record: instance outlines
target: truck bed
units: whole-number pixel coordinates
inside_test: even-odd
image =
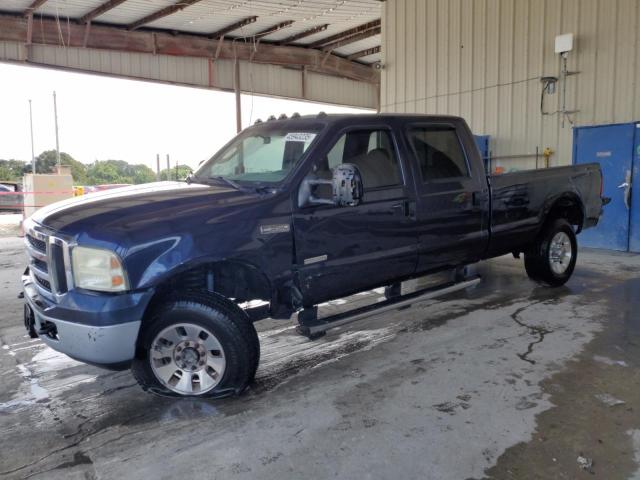
[[[512,251],[529,239],[536,236],[543,225],[544,219],[549,210],[558,200],[565,198],[579,201],[583,210],[583,217],[579,229],[590,225],[598,219],[601,211],[600,190],[602,177],[599,163],[586,164],[537,169],[490,176],[491,201],[490,236],[488,257]],[[583,204],[583,199],[587,199],[587,205]]]

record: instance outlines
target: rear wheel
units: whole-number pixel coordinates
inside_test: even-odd
[[[556,219],[544,229],[532,247],[525,254],[525,268],[529,277],[535,281],[553,287],[557,287],[566,283],[572,275],[577,259],[577,243],[575,233],[570,224],[564,219]]]
[[[256,332],[247,315],[233,303],[215,294],[193,292],[179,295],[168,300],[153,311],[143,326],[140,336],[138,352],[132,366],[134,376],[143,389],[164,396],[185,397],[189,396],[212,397],[221,397],[242,393],[253,379],[259,362],[259,345]]]

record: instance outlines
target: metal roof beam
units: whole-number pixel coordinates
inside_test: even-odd
[[[273,26],[260,31],[250,36],[253,37],[263,37],[274,33],[284,28],[291,26],[294,22],[293,20],[289,20],[277,24]]]
[[[349,60],[354,60],[371,55],[379,53],[381,51],[381,47],[379,46],[375,46],[377,47],[374,47],[362,50],[349,55],[346,58]]]
[[[165,17],[170,15],[196,3],[202,0],[180,0],[176,3],[168,6],[136,21],[128,25],[127,28],[129,30],[134,30],[144,25]]]
[[[216,39],[220,38],[233,31],[253,23],[257,20],[258,16],[251,16],[229,25],[207,36],[209,37],[207,38]]]
[[[23,13],[24,17],[30,15],[37,9],[44,4],[47,0],[34,0],[29,7],[27,7]]]
[[[317,26],[296,34],[290,36],[279,42],[282,45],[286,45],[292,43],[301,39],[324,31],[328,28],[329,24],[325,24],[323,25]]]
[[[331,51],[342,47],[362,40],[377,35],[381,33],[381,28],[379,27],[374,29],[366,31],[356,35],[351,36],[342,40],[338,41],[328,44],[322,46],[322,51]]]
[[[335,42],[343,40],[351,36],[359,34],[376,28],[380,28],[381,23],[380,19],[378,19],[342,32],[333,35],[319,40],[308,45],[309,48],[316,48]]]
[[[91,21],[95,18],[118,6],[127,0],[108,0],[92,10],[87,13],[79,19],[79,23],[86,23]]]
[[[162,32],[138,31],[129,31],[124,28],[110,25],[91,24],[91,35],[86,37],[86,26],[75,22],[66,23],[64,41],[66,47],[85,47],[89,49],[151,54],[195,57],[211,59],[218,53],[217,59],[249,61],[256,63],[288,67],[304,67],[307,71],[348,78],[356,81],[375,84],[379,83],[380,73],[370,66],[348,60],[327,52],[296,46],[282,46],[263,42],[258,50],[249,42],[233,42],[229,40],[212,40],[202,36],[186,34],[173,34]],[[0,41],[26,42],[28,37],[28,18],[0,13]],[[34,44],[54,46],[62,46],[58,25],[55,19],[44,17],[38,20],[38,29],[32,40]]]

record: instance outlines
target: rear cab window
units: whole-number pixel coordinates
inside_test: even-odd
[[[407,130],[407,136],[415,156],[423,183],[464,178],[470,176],[469,166],[461,143],[455,127],[446,125],[410,125]]]

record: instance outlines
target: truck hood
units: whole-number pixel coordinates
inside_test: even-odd
[[[159,224],[176,233],[189,228],[189,221],[194,220],[201,224],[216,223],[220,218],[257,201],[261,196],[221,185],[188,184],[184,182],[157,182],[92,193],[55,203],[39,210],[32,216],[32,220],[45,227],[69,236],[87,236],[95,239],[110,240],[104,236],[123,236],[117,233],[130,235],[143,230],[156,230]]]

